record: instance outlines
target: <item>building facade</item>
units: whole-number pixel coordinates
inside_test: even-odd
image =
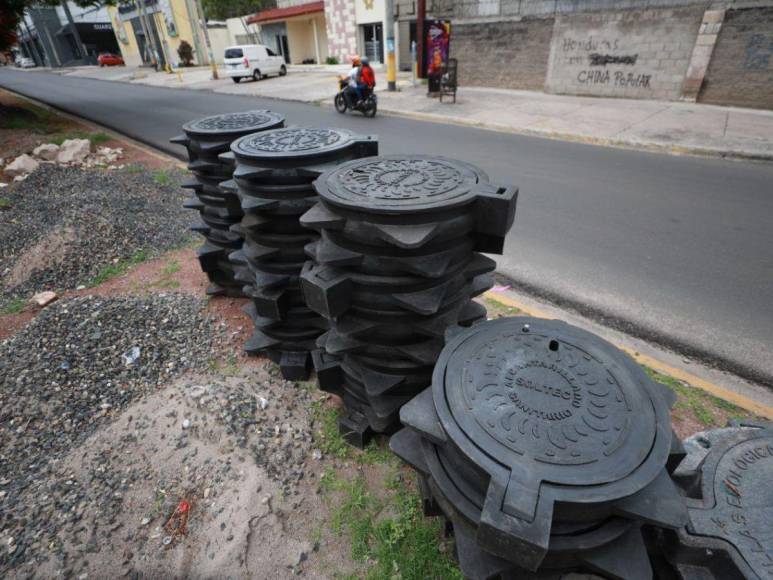
[[[98,54],[105,52],[117,53],[119,50],[110,20],[108,10],[103,7],[81,7],[70,1],[68,7],[73,23],[71,24],[64,9],[61,5],[53,7],[38,5],[34,5],[28,8],[18,28],[18,45],[23,55],[33,59],[38,66],[58,67],[96,64]],[[77,41],[75,35],[76,30],[81,41],[83,50]]]
[[[191,0],[137,0],[133,2],[122,2],[107,8],[122,55],[127,66],[149,65],[156,61],[161,68],[178,66],[180,60],[177,50],[184,39],[193,48],[194,64],[209,64],[208,56],[205,42],[199,29],[195,24],[198,20],[195,1]]]
[[[262,11],[246,18],[246,23],[259,26],[259,34],[262,42],[278,54],[282,55],[288,64],[324,64],[329,56],[328,47],[328,40],[325,17],[325,2],[321,0],[312,2],[305,0],[277,0],[275,8]]]

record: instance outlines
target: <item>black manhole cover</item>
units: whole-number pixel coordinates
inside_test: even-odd
[[[316,128],[284,128],[245,136],[232,143],[231,150],[239,159],[256,162],[278,160],[288,161],[294,159],[314,158],[340,155],[364,145],[366,149],[374,149],[373,154],[377,148],[377,142],[373,137],[357,135],[344,129]]]
[[[762,428],[720,429],[716,438],[710,430],[703,439],[709,450],[705,457],[693,471],[698,488],[688,492],[696,499],[688,499],[689,522],[678,534],[665,533],[662,547],[669,560],[679,568],[710,570],[712,578],[773,578],[773,459],[773,429],[768,425]],[[693,447],[682,465],[689,464],[697,450]],[[682,479],[689,479],[682,473]]]
[[[220,137],[224,135],[242,135],[253,132],[275,129],[283,126],[285,119],[281,114],[266,110],[254,110],[244,112],[230,113],[215,115],[192,121],[183,125],[183,130],[190,136],[199,136],[206,137],[213,136]]]
[[[580,504],[583,519],[590,521],[615,515],[672,528],[682,526],[686,516],[684,503],[665,469],[672,444],[668,398],[629,357],[599,337],[559,321],[525,318],[505,318],[483,323],[461,332],[444,348],[435,367],[432,388],[407,405],[401,412],[401,421],[428,440],[455,449],[456,465],[468,465],[462,472],[486,474],[485,495],[478,520],[478,539],[482,548],[502,558],[515,558],[519,566],[535,570],[547,554],[553,522],[576,521]],[[434,482],[443,487],[441,474],[432,474]],[[443,492],[452,497],[456,492],[445,486]]]
[[[443,210],[472,200],[476,194],[478,183],[489,181],[487,175],[481,170],[459,161],[437,157],[415,155],[411,156],[386,156],[357,160],[346,164],[322,176],[314,185],[324,200],[335,205],[359,211],[383,211],[387,209],[410,211],[418,209],[429,210],[436,209]]]

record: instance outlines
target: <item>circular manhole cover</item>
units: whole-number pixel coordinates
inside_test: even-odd
[[[362,138],[344,130],[321,128],[285,128],[260,133],[243,137],[232,144],[232,151],[238,155],[248,159],[254,159],[313,156],[329,154],[345,150],[359,142]]]
[[[382,211],[444,210],[471,201],[475,196],[476,184],[489,181],[487,175],[481,170],[463,162],[439,157],[415,155],[411,156],[388,156],[362,159],[345,164],[323,176],[314,185],[323,199],[335,205],[360,210]]]
[[[491,458],[529,486],[545,482],[567,487],[555,489],[556,499],[572,497],[572,488],[613,483],[632,475],[653,456],[665,457],[664,452],[653,453],[660,422],[668,421],[668,405],[648,389],[649,380],[641,369],[626,361],[626,355],[598,337],[560,322],[526,318],[508,318],[485,323],[466,332],[444,350],[438,363],[433,382],[433,397],[443,427],[468,458],[478,465],[485,466]],[[670,445],[670,439],[659,437],[658,446]],[[640,488],[651,482],[649,477],[633,487]]]
[[[217,136],[235,134],[243,134],[277,128],[284,124],[285,118],[281,114],[266,110],[255,110],[244,112],[220,114],[192,121],[183,125],[183,129],[188,135],[211,136]]]

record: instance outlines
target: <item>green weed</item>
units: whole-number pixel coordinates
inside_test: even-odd
[[[22,311],[27,301],[21,298],[16,298],[3,305],[0,311],[3,315],[7,315],[16,314]]]
[[[4,198],[0,198],[0,209],[6,209],[11,207],[12,206],[12,202],[8,199]]]
[[[369,490],[365,478],[361,473],[351,480],[338,479],[334,473],[326,472],[323,476],[323,488],[336,504],[333,510],[330,526],[335,535],[345,535],[351,543],[351,556],[357,562],[368,562],[369,567],[363,576],[368,579],[400,578],[404,580],[447,579],[461,579],[462,575],[449,556],[446,544],[442,537],[442,522],[437,518],[428,519],[422,515],[420,495],[405,482],[398,470],[388,480],[387,486],[391,491],[388,497],[383,499],[377,497]]]
[[[60,133],[51,137],[48,141],[60,146],[65,140],[74,139],[88,139],[92,145],[97,145],[113,140],[110,136],[104,133],[98,132],[97,133],[82,131],[67,131],[69,132]]]
[[[97,286],[106,282],[111,279],[124,274],[130,268],[143,262],[149,258],[149,252],[146,250],[139,250],[127,259],[121,260],[115,263],[103,267],[86,286],[92,287]]]
[[[689,413],[704,427],[719,427],[723,425],[726,418],[734,418],[749,417],[750,413],[739,407],[669,376],[661,374],[648,367],[642,365],[644,369],[651,378],[667,386],[677,394],[677,401],[674,407],[676,411]]]
[[[153,173],[153,178],[156,183],[161,186],[167,187],[173,185],[174,181],[169,171],[164,170],[160,170]]]

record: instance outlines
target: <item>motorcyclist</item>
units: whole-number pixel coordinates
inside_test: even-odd
[[[349,108],[354,108],[356,102],[360,97],[358,87],[361,82],[361,60],[359,56],[353,56],[351,60],[352,64],[352,68],[347,75],[349,80],[348,85],[344,91],[344,97]]]
[[[371,91],[374,89],[376,82],[375,73],[372,67],[371,67],[367,58],[361,58],[360,81],[362,82],[358,85],[360,101],[364,96],[366,90]]]

